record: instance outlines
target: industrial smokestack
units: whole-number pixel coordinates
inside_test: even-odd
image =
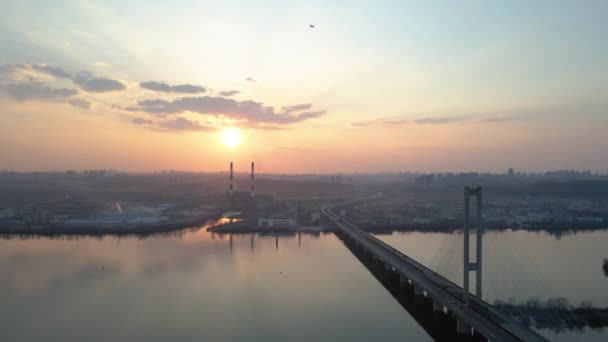
[[[250,194],[252,198],[255,196],[255,187],[254,178],[255,180],[254,171],[254,162],[251,162],[251,179]]]
[[[230,171],[229,182],[230,180],[229,187],[229,193],[232,197],[233,194],[234,188],[234,181],[233,166],[233,162],[230,162]]]

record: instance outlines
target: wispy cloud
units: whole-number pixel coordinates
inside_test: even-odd
[[[482,122],[489,123],[498,122],[506,122],[515,121],[516,119],[512,116],[508,116],[504,114],[499,114],[482,118],[481,118],[477,121]]]
[[[218,129],[212,126],[207,126],[202,124],[197,121],[187,119],[182,117],[160,120],[152,120],[140,117],[136,117],[131,120],[132,123],[139,125],[145,125],[151,128],[156,130],[176,132],[197,131],[213,131]]]
[[[34,64],[30,66],[26,66],[33,70],[43,73],[45,73],[58,78],[70,79],[84,90],[88,92],[103,92],[124,90],[126,87],[122,82],[112,79],[99,76],[88,71],[81,71],[73,74],[62,68],[45,64]]]
[[[312,104],[311,103],[307,103],[305,104],[300,104],[284,107],[282,109],[283,112],[288,113],[302,111],[309,110],[312,106]]]
[[[151,118],[140,117],[131,120],[133,124],[145,125],[151,128],[169,131],[209,131],[228,124],[250,129],[267,130],[285,130],[287,125],[325,116],[326,110],[315,110],[312,103],[302,103],[281,107],[275,107],[251,100],[239,100],[228,97],[242,93],[238,89],[217,91],[218,96],[187,96],[173,99],[157,98],[138,100],[135,105],[113,104],[111,108],[149,115]],[[99,93],[127,90],[127,86],[123,82],[87,71],[72,72],[67,68],[46,64],[0,64],[0,90],[7,96],[17,101],[40,101],[65,103],[84,110],[90,109],[94,104],[89,100],[76,95],[82,92]],[[207,92],[208,88],[199,85],[187,84],[174,85],[159,81],[139,82],[141,88],[155,92],[191,94]],[[208,124],[202,124],[197,121],[177,116],[186,112],[213,117],[214,121]],[[74,88],[65,87],[66,79],[76,85]],[[254,78],[248,77],[247,82],[255,82]]]
[[[64,88],[55,88],[46,83],[33,78],[22,81],[15,81],[7,83],[0,83],[0,93],[4,93],[14,100],[20,102],[43,102],[66,103],[79,108],[86,110],[90,109],[92,103],[85,99],[73,97],[79,93],[78,89]]]
[[[86,110],[90,109],[92,103],[87,100],[79,98],[74,98],[69,100],[68,99],[68,103],[72,105]]]
[[[71,79],[72,75],[63,69],[59,67],[56,67],[48,65],[34,64],[31,68],[37,71],[46,73],[58,78],[66,78]]]
[[[461,115],[457,116],[434,116],[411,119],[396,117],[388,117],[365,121],[361,121],[352,123],[353,126],[362,127],[399,127],[407,125],[442,125],[468,123],[493,123],[515,121],[514,117],[503,114],[488,114],[484,115],[473,115],[465,116]]]
[[[245,80],[245,81],[253,83],[256,83],[257,81],[251,77],[247,77]]]
[[[17,101],[63,101],[72,96],[78,94],[78,90],[66,88],[53,88],[43,82],[37,81],[32,81],[30,82],[24,82],[7,84],[3,86],[9,96],[10,96]]]
[[[124,90],[127,87],[119,81],[111,79],[96,76],[90,72],[86,71],[82,71],[75,74],[72,78],[73,82],[81,86],[82,89],[88,92],[103,92]]]
[[[131,119],[131,121],[132,123],[140,125],[147,124],[153,124],[153,121],[149,119],[138,117]]]
[[[131,111],[145,112],[160,117],[187,112],[185,111],[206,115],[220,116],[239,121],[245,121],[252,125],[261,124],[287,124],[294,123],[309,119],[323,116],[326,112],[322,110],[316,111],[306,111],[297,113],[284,111],[278,112],[272,107],[263,105],[262,103],[250,100],[240,101],[218,97],[203,96],[205,97],[183,97],[172,101],[168,101],[160,99],[143,100],[138,102],[136,107],[132,107],[122,108]],[[306,109],[312,106],[306,105]]]
[[[0,74],[5,75],[11,75],[19,70],[28,69],[29,69],[29,66],[25,64],[1,64],[0,67]]]
[[[427,117],[413,120],[414,124],[425,125],[436,125],[454,123],[458,123],[463,122],[470,121],[470,118],[459,116],[456,116],[452,117]]]
[[[242,93],[238,90],[230,90],[228,91],[220,91],[218,94],[221,96],[227,96],[227,97],[236,95]]]
[[[361,121],[352,123],[352,125],[360,127],[387,127],[402,126],[410,123],[410,120],[397,118],[382,118],[378,119],[365,121]]]
[[[151,81],[146,82],[141,82],[140,87],[150,90],[160,92],[185,93],[190,94],[194,94],[204,92],[206,92],[206,88],[202,86],[188,84],[172,85],[163,82]]]
[[[91,102],[83,98],[75,97],[79,92],[77,89],[67,88],[56,88],[33,77],[28,77],[21,80],[11,80],[5,83],[0,83],[0,95],[4,95],[18,102],[45,102],[66,103],[78,108],[86,110],[91,109]]]
[[[170,119],[157,122],[158,127],[169,130],[174,131],[211,131],[216,130],[215,128],[208,126],[201,125],[198,121],[194,121],[183,118],[178,118]]]

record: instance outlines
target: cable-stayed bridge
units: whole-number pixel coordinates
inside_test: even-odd
[[[481,227],[481,189],[467,189],[465,191],[465,231],[464,288],[461,287],[358,227],[332,211],[346,205],[355,204],[357,200],[323,207],[322,212],[337,228],[337,232],[349,248],[372,272],[376,277],[388,280],[393,279],[398,283],[398,288],[382,283],[407,308],[408,304],[416,308],[411,313],[434,339],[506,341],[547,341],[543,337],[498,310],[481,299],[481,253],[477,253],[476,263],[469,263],[468,242],[468,203],[470,195],[477,197],[478,211],[478,231],[482,232]],[[477,297],[468,292],[468,271],[477,272]],[[481,250],[481,234],[477,234],[477,249]],[[409,303],[406,296],[401,296],[401,292],[411,294]],[[444,330],[452,330],[446,334]]]

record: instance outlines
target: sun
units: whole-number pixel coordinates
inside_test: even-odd
[[[234,128],[225,128],[222,134],[222,138],[224,145],[231,148],[236,146],[239,145],[240,141],[240,133],[238,129]]]

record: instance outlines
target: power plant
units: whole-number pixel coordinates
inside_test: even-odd
[[[288,216],[282,211],[286,209],[285,203],[278,200],[276,196],[270,193],[264,194],[260,193],[256,194],[255,181],[255,163],[251,161],[251,170],[249,175],[250,181],[249,191],[238,191],[235,181],[235,172],[234,163],[230,161],[230,167],[229,182],[227,194],[230,210],[240,212],[244,220],[233,226],[239,226],[260,227],[266,230],[285,229],[293,229],[296,225],[296,220]]]
[[[233,162],[230,162],[230,170],[228,190],[227,193],[230,209],[234,211],[241,211],[245,215],[255,220],[255,218],[259,213],[259,209],[272,207],[273,200],[273,196],[268,194],[256,194],[255,189],[255,163],[251,161],[251,168],[249,176],[250,181],[249,190],[245,191],[243,186],[240,188],[244,191],[239,191],[238,183],[235,178],[235,166]]]
[[[255,196],[255,187],[254,178],[255,180],[254,171],[254,162],[251,162],[251,177],[250,194],[253,199]]]
[[[233,196],[234,190],[234,175],[233,166],[233,162],[230,162],[230,174],[229,191],[229,195],[232,196]]]
[[[228,195],[233,201],[238,197],[242,197],[245,195],[251,199],[255,199],[255,166],[254,162],[251,162],[250,185],[250,192],[240,191],[242,192],[236,191],[234,180],[234,163],[230,162],[229,184],[228,191]]]

